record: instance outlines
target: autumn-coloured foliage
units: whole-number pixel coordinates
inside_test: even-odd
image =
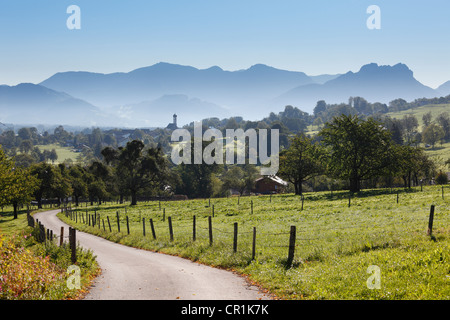
[[[0,235],[0,299],[15,300],[19,300],[52,299],[55,291],[59,291],[56,287],[64,285],[65,270],[63,270],[50,261],[50,257],[40,257],[35,255],[28,249],[20,245],[31,235],[27,234],[6,239]]]

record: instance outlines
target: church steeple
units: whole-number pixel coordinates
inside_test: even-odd
[[[173,122],[168,124],[167,129],[174,130],[178,129],[177,122],[177,114],[174,114],[173,117]]]

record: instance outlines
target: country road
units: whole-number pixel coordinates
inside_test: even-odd
[[[182,258],[133,248],[111,242],[96,236],[81,232],[77,232],[77,241],[82,247],[93,251],[102,270],[102,274],[95,280],[89,294],[84,299],[89,300],[223,300],[247,300],[268,299],[270,298],[261,293],[257,287],[251,285],[243,278],[231,272],[202,265]],[[56,217],[58,210],[34,214],[34,218],[42,222],[45,227],[59,233],[62,226],[67,230],[69,226]]]

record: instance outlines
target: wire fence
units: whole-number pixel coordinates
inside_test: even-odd
[[[265,255],[270,250],[272,255],[285,255],[287,265],[292,263],[296,250],[307,255],[305,248],[332,247],[340,251],[348,239],[357,236],[365,247],[368,242],[378,239],[383,243],[405,235],[412,236],[424,233],[433,238],[432,228],[449,226],[448,214],[439,215],[439,219],[435,220],[435,206],[431,205],[429,214],[406,218],[393,216],[383,219],[380,224],[375,221],[352,221],[351,225],[347,220],[345,225],[326,226],[322,225],[295,225],[285,226],[285,231],[270,232],[271,228],[263,225],[250,226],[248,222],[235,223],[227,225],[220,221],[216,226],[213,208],[211,211],[212,215],[206,217],[194,215],[189,218],[179,216],[174,220],[175,215],[166,217],[164,209],[162,216],[151,218],[144,214],[134,215],[130,218],[127,214],[123,215],[117,211],[115,217],[111,215],[103,215],[96,210],[89,212],[89,210],[73,210],[70,206],[61,209],[65,216],[76,223],[81,223],[89,227],[99,229],[104,232],[115,232],[127,235],[133,235],[145,237],[157,241],[162,241],[191,243],[197,241],[209,241],[209,246],[218,245],[229,247],[233,253],[244,251],[254,260],[258,252]]]

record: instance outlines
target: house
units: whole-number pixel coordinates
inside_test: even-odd
[[[288,182],[284,181],[279,177],[274,175],[272,176],[264,176],[256,180],[255,181],[255,186],[253,190],[251,190],[255,193],[268,194],[279,193],[283,193],[286,189],[288,185]]]

